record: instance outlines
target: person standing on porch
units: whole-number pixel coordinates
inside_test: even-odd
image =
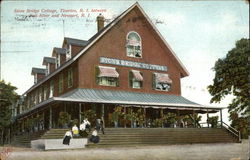
[[[99,133],[100,129],[104,135],[105,134],[104,131],[104,127],[103,120],[101,119],[97,119],[96,122],[96,128]]]
[[[86,117],[83,122],[83,124],[86,126],[84,127],[89,129],[89,132],[91,132],[91,124]]]

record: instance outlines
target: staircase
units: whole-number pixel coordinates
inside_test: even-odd
[[[42,139],[63,139],[64,136],[66,132],[67,131],[70,129],[51,129],[49,130],[42,135],[41,138]]]
[[[42,135],[46,132],[44,131],[38,131],[40,132],[36,132],[28,134],[29,133],[19,135],[15,135],[12,142],[11,141],[11,145],[15,146],[30,147],[31,145],[31,143],[30,143],[32,140],[39,139],[41,136]]]
[[[176,144],[199,143],[231,143],[238,142],[238,139],[232,136],[226,129],[216,128],[105,128],[105,133],[104,135],[99,131],[100,141],[97,145],[89,142],[88,147],[99,147],[120,146],[126,146],[149,145],[153,145]],[[33,133],[32,136],[28,135],[22,135],[16,136],[14,141],[12,144],[16,145],[20,145],[30,147],[30,141],[36,139],[62,139],[64,135],[68,129],[50,129],[49,131],[41,133],[42,132]]]
[[[227,130],[218,128],[131,128],[106,128],[104,135],[99,131],[100,141],[97,145],[90,142],[87,147],[95,146],[96,147],[115,146],[119,146],[152,145],[175,144],[199,143],[229,143],[238,142],[238,140],[228,133]]]

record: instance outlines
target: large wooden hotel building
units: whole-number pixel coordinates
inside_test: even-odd
[[[97,24],[98,32],[87,40],[82,40],[65,37],[61,48],[54,48],[51,57],[44,57],[42,64],[46,67],[42,68],[33,68],[31,73],[34,77],[34,85],[27,90],[23,95],[23,101],[21,101],[15,110],[16,115],[15,122],[19,132],[25,132],[30,119],[40,117],[36,125],[36,130],[42,130],[46,131],[55,128],[60,128],[58,121],[61,112],[67,112],[70,116],[70,120],[77,119],[80,123],[83,119],[83,113],[90,110],[95,112],[96,119],[103,119],[105,128],[112,128],[114,125],[112,119],[112,114],[115,110],[115,108],[120,107],[122,113],[135,112],[139,110],[143,113],[145,124],[136,126],[149,129],[150,125],[155,119],[159,119],[168,113],[174,113],[179,116],[198,114],[205,114],[219,112],[222,108],[209,107],[195,103],[181,96],[181,79],[189,75],[188,71],[181,62],[138,3],[135,3],[108,24],[104,26],[104,18],[101,14],[97,18]],[[123,120],[118,120],[118,126],[129,129],[131,126]],[[182,128],[183,132],[188,128]]]

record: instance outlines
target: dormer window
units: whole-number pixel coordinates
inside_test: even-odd
[[[170,91],[172,83],[172,80],[170,79],[168,74],[158,73],[154,73],[153,76],[154,89],[164,91]]]
[[[56,61],[56,68],[59,68],[60,66],[60,54],[57,54]]]
[[[71,60],[71,45],[67,45],[66,50],[66,60],[67,62],[70,58]]]
[[[36,73],[34,76],[34,84],[36,84],[38,80],[37,75]]]
[[[46,66],[46,75],[45,73],[46,76],[49,75],[50,71],[50,66],[49,62]]]
[[[129,32],[127,36],[126,47],[127,56],[132,57],[136,57],[141,58],[142,56],[141,43],[141,39],[138,33],[137,33],[133,31]]]

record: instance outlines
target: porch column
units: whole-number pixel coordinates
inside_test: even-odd
[[[43,116],[42,125],[42,130],[45,130],[45,125],[44,127],[45,123],[45,111],[43,110],[42,118]]]
[[[127,120],[125,118],[124,124],[124,128],[126,128],[126,124]],[[124,113],[126,116],[126,107],[124,107]]]
[[[161,108],[160,112],[161,116],[160,114],[162,121],[163,119],[163,108]],[[164,127],[163,124],[163,120],[162,123],[162,129]]]
[[[207,124],[209,129],[209,124],[208,121],[209,117],[208,108],[207,111]]]
[[[147,126],[147,121],[146,112],[146,108],[144,106],[144,110],[145,120],[145,129]]]
[[[53,128],[52,127],[52,107],[50,105],[49,110],[49,129]]]
[[[197,127],[196,121],[194,116],[195,112],[194,108],[192,114],[193,118],[194,126],[196,129]]]
[[[223,123],[222,114],[222,109],[220,109],[220,117],[221,125],[221,129],[223,127]]]
[[[105,115],[104,110],[104,106],[105,108],[104,104],[102,104],[101,117],[101,118],[103,122],[103,127],[105,128],[104,113]]]
[[[79,123],[80,125],[82,121],[81,112],[81,103],[79,103]]]

